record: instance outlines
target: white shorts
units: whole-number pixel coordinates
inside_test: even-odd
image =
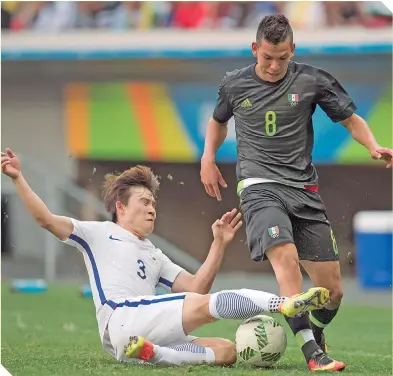
[[[171,346],[186,343],[193,341],[196,337],[186,335],[183,328],[182,315],[184,300],[186,294],[182,293],[157,296],[143,296],[130,300],[125,304],[116,308],[108,322],[107,330],[104,336],[104,348],[119,360],[128,362],[133,360],[125,357],[124,348],[128,343],[130,336],[142,336],[149,341],[156,345],[163,346]]]

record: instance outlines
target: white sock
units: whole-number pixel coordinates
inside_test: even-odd
[[[278,311],[279,304],[285,301],[287,298],[278,296],[273,294],[261,291],[248,289],[241,289],[239,290],[227,290],[215,293],[210,296],[209,308],[211,316],[218,319],[246,319],[265,312],[269,312],[273,313]]]
[[[164,347],[162,346],[154,345],[154,356],[148,362],[154,364],[169,365],[196,364],[211,363],[215,363],[215,356],[214,352],[211,348],[205,347],[201,345],[192,343],[186,343],[181,345]]]
[[[300,346],[302,346],[306,343],[312,340],[315,340],[314,335],[311,329],[303,329],[299,331],[298,331],[295,336]]]

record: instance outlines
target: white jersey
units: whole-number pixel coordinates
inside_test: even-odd
[[[170,289],[177,276],[183,269],[175,264],[148,240],[140,240],[135,235],[112,222],[79,221],[71,218],[75,229],[65,243],[76,246],[83,254],[88,273],[94,301],[101,341],[110,317],[116,307],[139,305],[138,296],[155,295],[155,289],[159,285]]]

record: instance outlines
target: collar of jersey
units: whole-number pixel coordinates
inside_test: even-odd
[[[109,232],[108,237],[111,236],[119,241],[128,242],[135,240],[137,240],[143,243],[147,243],[150,242],[146,237],[144,240],[140,240],[137,236],[113,222],[110,222],[112,226],[111,232]]]

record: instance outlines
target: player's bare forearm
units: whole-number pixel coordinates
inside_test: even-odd
[[[353,114],[347,119],[340,123],[345,126],[351,134],[354,139],[359,143],[367,148],[370,152],[380,147],[373,134],[366,122],[363,118],[355,114]]]
[[[31,188],[28,184],[21,173],[17,178],[12,180],[15,185],[18,194],[29,212],[38,224],[42,227],[48,220],[48,219],[52,214],[42,200],[38,196]]]
[[[24,178],[22,174],[19,174],[19,176],[12,180],[16,188],[17,192],[27,209],[38,225],[46,229],[62,240],[67,239],[73,230],[73,225],[70,219],[66,217],[57,216],[52,213],[38,195],[33,191]]]
[[[205,261],[197,272],[194,276],[193,285],[193,292],[203,294],[207,294],[210,290],[212,286],[217,274],[220,269],[224,256],[225,246],[218,242],[213,241],[208,255]]]
[[[212,118],[210,118],[207,129],[205,142],[204,151],[202,159],[213,161],[215,160],[215,155],[217,151],[220,147],[224,141],[227,135],[227,123],[223,124],[219,123]]]

